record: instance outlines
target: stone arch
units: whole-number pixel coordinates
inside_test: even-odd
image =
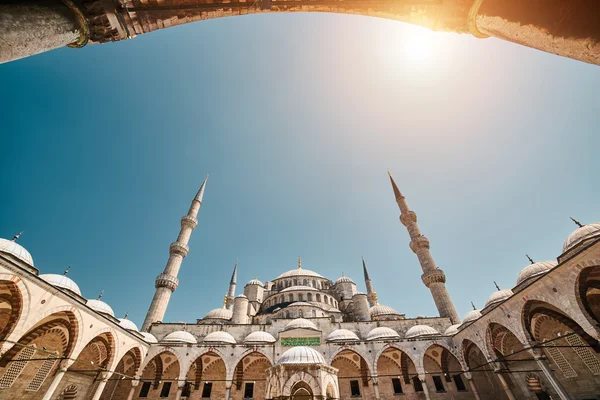
[[[404,357],[406,357],[406,360],[411,362],[415,367],[417,371],[420,366],[422,366],[421,360],[415,358],[411,353],[399,346],[393,343],[389,343],[379,350],[375,356],[373,371],[378,371],[378,365],[380,358],[382,354],[390,349],[394,349],[399,351],[404,354]]]
[[[483,348],[473,341],[469,339],[462,340],[461,352],[469,373],[471,374],[472,380],[482,399],[496,399],[503,390],[499,381],[496,375],[493,371],[493,364],[489,361],[488,357]]]
[[[211,349],[201,353],[191,360],[185,376],[185,381],[191,383],[191,387],[195,390],[202,390],[205,384],[211,384],[211,398],[225,398],[227,374],[227,364],[222,354],[215,349]]]
[[[268,369],[272,367],[272,362],[263,352],[253,351],[249,351],[235,363],[233,378],[233,382],[231,394],[231,399],[236,400],[243,400],[245,391],[245,386],[248,382],[253,384],[253,393],[252,398],[265,398],[266,394],[267,379]]]
[[[312,375],[305,372],[299,371],[290,376],[283,386],[282,394],[285,398],[285,396],[291,396],[292,390],[297,384],[301,382],[311,388],[312,394],[321,392],[319,382]]]
[[[138,346],[133,346],[119,359],[113,373],[104,390],[100,400],[108,400],[126,398],[131,388],[131,383],[136,377],[139,371],[142,361],[142,349]]]
[[[425,378],[429,385],[437,391],[443,391],[458,395],[458,392],[466,389],[467,383],[463,379],[464,368],[462,363],[457,355],[447,347],[439,343],[433,343],[423,352],[423,365],[425,372]]]
[[[332,357],[331,366],[338,369],[338,381],[340,397],[345,398],[352,398],[351,389],[352,381],[359,381],[361,394],[363,397],[368,398],[374,397],[370,384],[373,374],[369,364],[363,356],[358,352],[351,348],[343,348]]]
[[[393,379],[400,379],[400,385],[403,393],[410,395],[416,392],[412,384],[413,379],[418,377],[417,365],[406,351],[396,346],[386,346],[377,356],[375,366],[378,377],[378,382],[380,394],[382,400],[390,400],[395,398],[394,384]],[[339,396],[343,398],[341,391]]]
[[[27,318],[29,301],[29,294],[23,282],[17,277],[4,274],[0,274],[0,340],[8,338],[18,325],[20,321],[24,322]]]
[[[149,390],[148,398],[158,398],[165,373],[170,366],[176,364],[178,368],[174,377],[168,376],[170,382],[177,381],[179,377],[179,369],[181,365],[180,359],[176,353],[170,349],[163,349],[149,358],[144,362],[140,377],[142,384],[138,386],[141,391],[145,384],[150,386]],[[171,370],[171,375],[173,375],[173,370]]]
[[[575,297],[582,312],[590,322],[595,322],[595,324],[600,324],[600,260],[596,260],[593,265],[582,269],[579,273],[575,281]]]
[[[272,357],[272,354],[268,353],[264,348],[257,346],[255,346],[254,348],[248,349],[238,356],[232,363],[232,365],[238,365],[242,360],[244,358],[248,355],[254,353],[258,353],[262,355],[268,359],[271,364],[274,364],[274,361]],[[225,359],[223,355],[221,353],[221,358]]]

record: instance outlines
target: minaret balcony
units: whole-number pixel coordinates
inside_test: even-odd
[[[181,218],[181,224],[182,228],[191,228],[192,230],[196,228],[198,224],[198,222],[196,218],[189,216],[186,215]]]
[[[440,269],[436,269],[435,271],[428,272],[424,274],[421,276],[422,280],[425,285],[425,286],[429,288],[433,283],[445,283],[446,281],[446,277],[444,272]]]
[[[401,214],[400,216],[400,220],[403,225],[406,226],[411,223],[416,223],[417,221],[417,216],[415,212],[408,210],[410,211]]]
[[[182,256],[182,257],[186,257],[189,251],[189,247],[187,245],[177,242],[172,242],[170,246],[170,254],[172,255],[176,254]]]
[[[417,254],[418,250],[425,249],[429,249],[430,247],[430,243],[428,239],[424,236],[421,235],[411,240],[410,245],[411,250]]]
[[[179,281],[176,277],[166,274],[162,273],[156,278],[155,285],[156,288],[165,287],[172,291],[175,291],[178,286]]]

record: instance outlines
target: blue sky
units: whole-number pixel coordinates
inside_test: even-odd
[[[470,309],[470,300],[480,307],[494,288],[493,281],[512,289],[519,271],[528,264],[525,252],[537,260],[556,259],[565,237],[575,228],[569,215],[588,223],[598,221],[598,161],[600,110],[600,70],[593,66],[493,39],[481,40],[461,35],[428,32],[396,22],[356,16],[298,14],[249,16],[211,20],[140,36],[133,40],[75,50],[66,48],[0,66],[2,129],[0,236],[6,238],[25,230],[19,242],[30,250],[41,273],[59,273],[71,264],[71,276],[89,299],[105,289],[104,299],[120,317],[128,310],[133,321],[141,325],[154,290],[154,280],[167,261],[169,244],[176,239],[180,222],[205,174],[210,173],[204,203],[180,275],[181,284],[173,296],[164,321],[194,321],[221,304],[235,259],[239,258],[238,292],[255,275],[264,282],[295,266],[298,254],[306,267],[335,280],[343,271],[363,288],[360,258],[364,254],[380,301],[412,317],[437,314],[429,292],[420,281],[421,270],[402,225],[385,170],[390,169],[431,242],[434,259],[446,273],[448,289],[461,316]]]

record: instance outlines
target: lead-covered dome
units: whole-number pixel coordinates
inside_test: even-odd
[[[98,299],[88,299],[86,303],[86,305],[90,308],[95,311],[103,314],[107,314],[113,317],[115,316],[115,315],[111,307],[106,303]]]
[[[297,268],[297,269],[290,270],[283,273],[276,278],[276,280],[278,279],[294,277],[302,276],[303,277],[307,276],[314,277],[323,278],[321,275],[313,271],[306,269],[301,268]]]
[[[184,331],[176,331],[169,334],[162,339],[162,341],[167,342],[181,342],[193,344],[197,344],[197,340],[196,339],[191,333]]]
[[[297,286],[293,286],[283,289],[280,293],[292,291],[317,291],[318,289],[308,286],[303,286],[299,285]]]
[[[123,328],[128,330],[139,331],[137,325],[130,320],[126,318],[119,319],[120,322],[119,325]]]
[[[294,329],[301,329],[318,330],[318,329],[314,324],[314,323],[306,319],[302,318],[298,318],[291,321],[285,326],[284,331],[286,331]]]
[[[287,364],[325,364],[325,360],[321,354],[313,348],[304,346],[298,346],[290,349],[284,352],[278,360],[276,364],[278,365]]]
[[[236,341],[232,335],[227,332],[223,331],[216,331],[208,334],[204,339],[204,343],[219,343],[236,344]]]
[[[416,325],[407,330],[407,331],[405,335],[406,338],[415,338],[425,336],[440,335],[440,333],[434,328],[430,326],[426,325]]]
[[[256,278],[254,278],[246,284],[246,286],[251,285],[253,285],[264,286],[262,282]]]
[[[584,225],[576,230],[567,237],[563,245],[563,253],[569,250],[582,241],[593,236],[600,235],[600,223],[594,223],[590,224]]]
[[[65,275],[51,274],[43,274],[38,276],[44,280],[48,283],[52,285],[61,289],[65,289],[70,291],[80,296],[81,296],[81,292],[77,284],[73,280],[69,278]]]
[[[219,309],[214,309],[210,311],[205,315],[204,319],[216,319],[227,320],[231,319],[233,314],[232,310],[231,310],[224,308],[217,308]]]
[[[15,239],[11,240],[0,238],[0,251],[11,255],[20,260],[33,267],[34,263],[31,254],[22,246],[16,242],[16,236]]]
[[[488,298],[485,304],[485,308],[486,307],[502,302],[514,294],[513,293],[512,290],[507,289],[503,289],[495,292]]]
[[[557,262],[551,261],[544,261],[542,262],[536,262],[529,265],[524,268],[519,274],[517,280],[517,285],[521,284],[521,283],[530,278],[544,274],[550,270],[558,265]]]
[[[348,283],[355,284],[355,283],[352,279],[348,277],[343,274],[342,275],[342,276],[335,281],[335,284],[344,283]]]
[[[263,331],[256,331],[251,333],[244,339],[244,343],[248,344],[263,343],[272,343],[276,342],[275,336],[274,338],[270,333]]]
[[[401,315],[400,313],[391,307],[383,305],[376,304],[376,305],[370,308],[369,310],[371,317],[376,317],[388,315]]]
[[[367,336],[367,341],[382,339],[390,339],[399,338],[400,336],[396,331],[388,327],[377,327],[370,331],[368,335]]]
[[[447,328],[444,334],[444,335],[449,336],[451,336],[457,333],[459,328],[461,324],[454,324]]]
[[[336,329],[329,334],[326,339],[327,342],[339,342],[356,341],[360,340],[357,335],[353,332],[349,330],[345,329]]]
[[[476,320],[482,316],[480,310],[471,310],[471,311],[467,313],[463,319],[463,324],[465,324]]]
[[[158,343],[158,341],[155,336],[150,333],[146,332],[140,332],[143,336],[145,341],[152,344],[157,343]]]

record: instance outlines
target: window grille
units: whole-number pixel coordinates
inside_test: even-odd
[[[38,370],[33,378],[26,388],[27,391],[38,391],[42,385],[57,362],[58,353],[54,353],[49,355]]]
[[[565,378],[570,378],[578,376],[576,372],[572,367],[559,349],[548,345],[545,349],[546,349],[548,354],[560,371],[561,371]]]
[[[21,350],[9,365],[0,379],[0,388],[10,388],[12,385],[20,375],[25,367],[36,351],[35,346],[27,346]]]
[[[600,375],[600,361],[595,355],[589,348],[586,344],[579,335],[573,334],[565,337],[569,345],[573,346],[573,349],[585,364],[590,371],[595,375]]]

